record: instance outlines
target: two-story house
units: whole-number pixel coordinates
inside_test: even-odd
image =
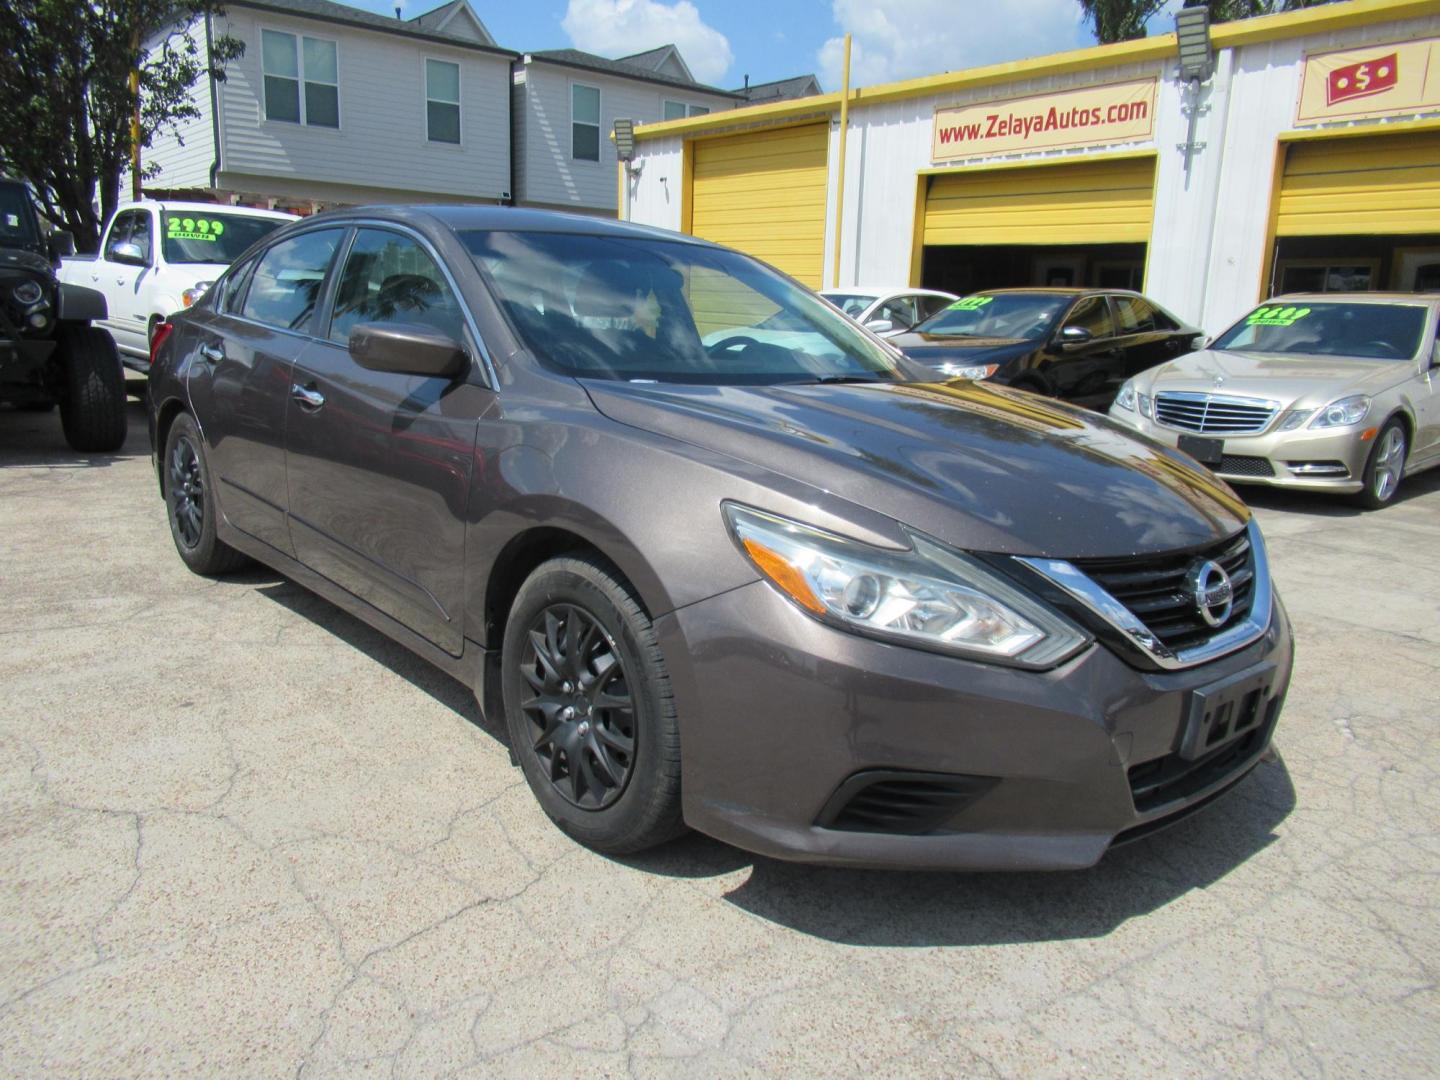
[[[226,65],[224,81],[201,79],[191,92],[199,117],[159,140],[146,153],[162,170],[146,186],[160,191],[192,193],[308,211],[328,205],[405,200],[510,202],[511,196],[509,89],[514,51],[499,48],[467,0],[457,0],[411,19],[389,18],[325,0],[227,0],[224,15],[198,20],[188,31],[201,44],[225,34],[245,42],[244,56]]]
[[[745,102],[740,95],[696,82],[676,47],[668,45],[616,60],[572,49],[528,52],[514,64],[512,78],[515,201],[519,205],[614,215],[617,209],[617,156],[610,135],[617,117],[641,123],[693,116],[732,108]]]

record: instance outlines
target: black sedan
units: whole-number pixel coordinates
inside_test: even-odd
[[[992,289],[962,298],[908,332],[889,339],[909,357],[944,375],[992,381],[1097,407],[1106,407],[1126,378],[1195,348],[1204,332],[1186,324],[1144,296],[1129,291],[1062,288]]]

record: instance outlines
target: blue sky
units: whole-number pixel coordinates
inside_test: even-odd
[[[747,73],[755,83],[811,72],[818,74],[826,90],[839,88],[840,41],[846,31],[853,33],[852,82],[864,85],[1060,51],[1094,43],[1074,0],[518,0],[470,0],[500,45],[520,51],[573,47],[613,57],[671,42],[677,44],[698,79],[728,88],[739,85]],[[391,15],[395,0],[350,0],[356,7]],[[405,0],[407,19],[439,4],[443,0]],[[1164,14],[1151,25],[1156,32],[1170,29],[1170,18]]]

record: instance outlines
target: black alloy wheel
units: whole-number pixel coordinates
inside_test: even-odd
[[[563,832],[592,849],[611,854],[634,853],[670,840],[685,830],[681,809],[679,728],[672,688],[655,630],[633,588],[616,567],[596,554],[580,553],[553,558],[537,567],[522,583],[509,609],[501,651],[501,678],[506,726],[514,758],[541,808]]]
[[[162,484],[169,526],[178,553],[192,572],[208,576],[224,574],[248,564],[249,558],[217,538],[217,519],[219,515],[202,437],[194,420],[189,414],[183,413],[174,419],[166,436],[162,461]]]
[[[197,452],[188,434],[181,434],[173,443],[168,460],[167,493],[173,528],[177,538],[186,548],[195,549],[200,543],[203,535],[204,517],[204,480]]]
[[[580,809],[599,810],[611,806],[622,794],[633,770],[635,750],[636,716],[627,670],[614,642],[593,616],[570,603],[546,607],[530,625],[519,669],[533,694],[519,704],[531,726],[531,751],[539,758],[548,779],[562,797]]]

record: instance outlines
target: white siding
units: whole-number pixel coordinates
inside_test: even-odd
[[[246,42],[246,56],[228,66],[226,81],[220,85],[221,161],[225,173],[272,178],[273,194],[303,195],[298,181],[311,190],[323,184],[395,191],[408,196],[463,196],[490,201],[509,189],[509,58],[387,34],[233,7],[227,16],[228,32]],[[264,119],[260,37],[261,27],[335,40],[338,51],[340,129],[336,130]],[[423,60],[428,57],[455,62],[461,66],[462,142],[459,147],[427,141]]]
[[[147,187],[159,189],[190,189],[209,188],[211,181],[211,169],[215,156],[211,87],[208,75],[202,75],[187,93],[188,100],[199,112],[199,116],[157,135],[150,146],[142,151],[142,167],[152,163],[160,166],[160,173],[145,181]],[[205,56],[205,26],[203,18],[196,20],[180,38],[194,40],[201,56]],[[129,170],[127,168],[122,190],[130,191]],[[158,43],[151,50],[158,51]]]
[[[616,213],[617,159],[611,133],[615,118],[632,118],[638,123],[660,121],[664,100],[677,100],[721,110],[731,106],[731,99],[537,61],[526,66],[521,107],[516,117],[517,154],[523,154],[516,181],[518,203]],[[600,161],[575,161],[571,155],[571,87],[574,82],[599,88],[601,96]]]
[[[676,136],[662,139],[650,140],[640,144],[643,149],[643,164],[631,182],[630,221],[676,231],[681,228],[681,202],[683,183],[682,169],[683,141]]]

